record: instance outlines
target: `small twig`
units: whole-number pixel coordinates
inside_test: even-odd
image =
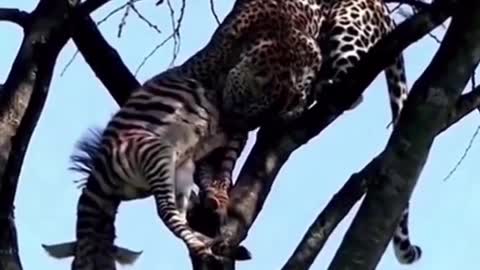
[[[145,57],[137,68],[134,74],[137,75],[140,70],[145,64],[148,60],[150,58],[154,55],[157,50],[164,46],[167,42],[173,38],[174,40],[180,36],[179,32],[180,26],[181,28],[181,23],[183,20],[184,12],[186,5],[186,4],[185,0],[182,0],[182,6],[180,11],[180,15],[175,25],[173,32],[159,44],[155,46],[153,50]],[[172,65],[176,58],[178,53],[174,53],[170,66]]]
[[[441,43],[441,39],[436,36],[432,33],[428,33],[428,36],[433,39],[435,40],[433,41],[435,41],[439,44]]]
[[[388,13],[391,15],[395,12],[399,10],[404,4],[402,3],[398,3],[397,5],[390,10],[388,6],[387,5]]]
[[[141,14],[135,6],[133,3],[131,6],[131,8],[138,17],[141,20],[146,23],[149,27],[153,29],[159,34],[161,34],[162,33],[158,26],[152,23],[145,17]]]
[[[60,77],[64,77],[63,76],[67,70],[71,65],[75,59],[79,52],[78,48],[73,55],[67,63],[62,70],[60,74]]]
[[[117,37],[120,38],[122,33],[122,31],[124,27],[126,24],[126,20],[129,14],[129,12],[133,4],[132,5],[132,0],[129,0],[125,9],[125,11],[120,21],[118,28]]]
[[[99,20],[96,24],[98,26],[107,21],[110,17],[124,9],[128,7],[131,2],[132,6],[133,4],[143,0],[131,0],[126,3],[116,8],[110,12],[103,18]],[[79,52],[78,49],[77,49],[62,70],[61,74],[60,72],[60,77],[62,77],[63,76],[74,61]],[[90,2],[94,3],[99,3],[103,1],[104,0],[96,0],[94,1],[89,1],[85,2],[79,7],[80,9],[84,8],[88,8],[88,6],[86,7],[82,6]]]
[[[96,10],[108,2],[110,0],[88,0],[78,5],[78,9],[82,15],[87,15]]]
[[[465,159],[468,153],[472,146],[475,139],[480,131],[480,125],[479,125],[472,136],[470,140],[468,145],[463,154],[459,160],[454,167],[443,180],[444,181],[448,180],[457,170],[461,164]]]
[[[143,0],[131,0],[126,3],[114,9],[110,12],[104,17],[97,22],[97,25],[99,25],[103,23],[109,19],[112,16],[121,11],[125,8],[131,3],[129,2],[135,3]]]
[[[221,22],[220,22],[219,18],[216,13],[214,4],[214,0],[210,0],[210,8],[213,15],[218,25],[220,25]]]
[[[336,193],[310,226],[293,253],[282,268],[282,270],[307,269],[311,267],[316,257],[324,246],[329,237],[338,225],[350,211],[358,200],[359,201],[367,189],[367,178],[368,171],[373,169],[374,161],[358,173],[353,173],[340,190]]]
[[[443,180],[444,181],[448,180],[455,172],[461,164],[463,162],[472,146],[474,141],[478,134],[480,130],[480,125],[479,125],[472,136],[470,140],[468,145],[459,161],[458,161],[454,167]],[[477,91],[476,86],[475,69],[472,73],[470,80],[471,80],[471,90],[472,92]],[[476,109],[480,111],[480,108],[476,107],[478,108]]]
[[[169,67],[173,66],[174,63],[177,57],[180,50],[180,41],[181,43],[179,28],[180,30],[181,21],[183,20],[183,16],[185,5],[185,0],[182,0],[182,6],[180,11],[181,13],[178,21],[176,23],[175,20],[175,16],[174,9],[170,1],[171,0],[167,0],[167,4],[171,14],[172,30],[174,35],[173,40],[174,38],[174,43],[172,57],[170,64],[169,62]]]
[[[29,13],[28,12],[17,9],[11,8],[0,8],[0,21],[8,21],[17,24],[22,27],[26,27],[25,26],[29,17]]]

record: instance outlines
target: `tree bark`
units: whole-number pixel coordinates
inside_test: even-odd
[[[321,97],[316,105],[296,122],[287,127],[262,127],[258,133],[256,142],[243,167],[230,195],[230,200],[228,212],[229,216],[227,222],[221,229],[224,242],[218,245],[217,249],[228,249],[237,245],[246,238],[249,229],[260,212],[274,182],[275,177],[292,152],[316,136],[343,113],[362,93],[385,67],[393,61],[395,57],[411,44],[417,41],[447,19],[451,14],[454,7],[458,4],[459,0],[437,0],[429,8],[422,11],[401,23],[397,28],[379,42],[360,62],[351,72],[348,80],[334,84],[323,91],[326,95]]]
[[[67,1],[41,0],[31,14],[19,11],[14,12],[15,16],[8,18],[4,17],[0,19],[8,19],[22,26],[25,34],[20,48],[0,95],[0,157],[0,269],[11,270],[23,269],[18,253],[18,244],[14,219],[14,202],[19,176],[28,144],[44,105],[48,92],[56,60],[61,50],[68,40],[70,31],[69,27],[71,22],[74,8],[80,1],[72,0]],[[0,9],[4,12],[8,9]]]
[[[401,213],[407,204],[419,176],[428,157],[429,151],[436,135],[445,125],[448,121],[449,112],[455,105],[470,76],[480,60],[480,2],[473,0],[465,0],[460,4],[441,45],[430,65],[414,85],[397,127],[394,130],[385,150],[379,155],[371,176],[366,197],[344,238],[333,260],[328,269],[336,270],[351,269],[375,269],[392,235]]]
[[[367,190],[367,181],[369,172],[372,172],[373,161],[359,172],[352,175],[330,201],[310,226],[297,247],[281,270],[307,269],[311,266],[331,234],[337,226],[366,192]],[[446,124],[440,131],[437,136],[454,125],[467,114],[480,107],[480,87],[476,87],[475,89],[459,98],[454,108],[450,111]]]

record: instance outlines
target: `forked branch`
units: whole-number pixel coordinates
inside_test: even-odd
[[[222,235],[226,238],[222,248],[236,246],[245,238],[250,227],[261,210],[277,174],[292,152],[318,134],[337,118],[353,103],[380,72],[401,52],[411,44],[417,41],[443,22],[452,14],[452,8],[460,1],[456,0],[437,0],[430,8],[419,13],[406,20],[401,24],[390,34],[375,46],[371,52],[367,54],[351,74],[350,79],[335,85],[323,92],[327,94],[308,112],[300,119],[287,128],[280,128],[276,130],[270,127],[260,129],[256,142],[242,169],[230,195],[229,217],[228,221],[222,228]],[[341,96],[335,96],[335,93],[341,93]]]
[[[8,8],[0,8],[0,21],[6,21],[14,23],[22,27],[25,27],[27,23],[29,17],[29,13],[18,9]]]

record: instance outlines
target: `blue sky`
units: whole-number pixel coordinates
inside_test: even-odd
[[[16,200],[16,218],[22,261],[25,269],[69,269],[70,259],[58,261],[48,257],[41,247],[41,243],[54,243],[70,241],[74,238],[77,199],[80,191],[72,181],[80,176],[68,171],[69,157],[75,143],[91,126],[103,126],[118,108],[80,55],[61,77],[60,72],[76,50],[70,41],[59,57],[46,106],[30,143],[22,172]],[[346,113],[319,136],[294,153],[281,171],[263,210],[244,243],[252,252],[253,260],[238,263],[238,270],[265,269],[279,269],[291,253],[312,221],[349,176],[359,170],[383,149],[391,131],[386,129],[390,116],[384,78],[381,74],[367,91],[364,101],[355,111]],[[412,239],[423,247],[424,255],[421,261],[412,266],[402,266],[397,263],[389,246],[377,269],[430,269],[472,269],[477,266],[480,219],[480,197],[473,195],[480,190],[476,161],[480,159],[480,144],[475,140],[468,156],[454,175],[447,181],[442,181],[463,153],[480,120],[477,112],[473,113],[437,139],[413,196],[410,223]],[[163,269],[167,270],[190,269],[187,252],[183,244],[168,232],[157,216],[153,202],[151,198],[122,204],[117,219],[117,244],[144,252],[135,265],[125,269]],[[144,1],[136,4],[144,15],[159,25],[163,33],[159,35],[133,15],[129,17],[121,39],[115,37],[122,12],[101,25],[101,31],[118,51],[132,72],[149,51],[172,32],[167,6],[154,7],[153,1]],[[216,26],[207,0],[187,2],[186,16],[181,29],[182,47],[177,64],[181,63],[206,43]],[[0,23],[0,82],[5,80],[18,49],[22,36],[21,29],[11,24]],[[431,38],[425,38],[406,50],[407,75],[410,87],[426,66],[438,46]],[[353,211],[332,236],[311,269],[325,269],[333,256],[353,215]],[[151,58],[137,76],[142,81],[167,68],[171,58],[172,47],[170,43]],[[2,0],[0,7],[15,7],[31,11],[38,1],[30,0]],[[113,1],[94,14],[96,21],[125,1]],[[222,19],[234,3],[230,1],[216,1],[217,12]],[[254,142],[249,139],[248,148]],[[172,1],[178,7],[179,1]]]

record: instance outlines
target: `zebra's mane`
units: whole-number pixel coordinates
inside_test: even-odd
[[[94,165],[94,161],[101,148],[101,143],[102,139],[103,129],[98,127],[90,128],[87,131],[76,144],[74,152],[70,157],[72,164],[69,168],[72,171],[77,172],[85,176],[73,181],[78,184],[78,188],[84,187],[87,181],[88,177],[92,170]]]

